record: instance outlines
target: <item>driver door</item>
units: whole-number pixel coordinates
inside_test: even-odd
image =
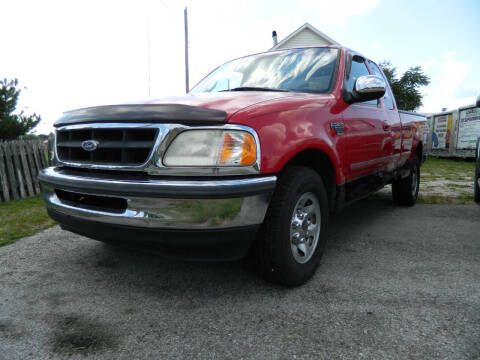
[[[382,100],[372,100],[359,103],[350,104],[343,112],[347,148],[348,180],[353,180],[376,172],[385,168],[388,164],[389,158],[384,152],[384,148],[389,139],[389,129],[385,125],[388,118]],[[352,91],[356,80],[361,76],[370,75],[370,72],[363,57],[357,55],[347,54],[347,65],[345,68],[345,78],[344,85],[347,91]]]

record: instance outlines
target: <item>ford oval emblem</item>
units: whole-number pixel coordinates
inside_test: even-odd
[[[86,151],[93,151],[97,149],[99,142],[94,140],[87,140],[82,142],[81,147]]]

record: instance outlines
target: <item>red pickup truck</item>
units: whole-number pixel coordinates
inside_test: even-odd
[[[320,261],[325,244],[325,231],[330,213],[355,200],[364,197],[391,183],[394,203],[407,206],[414,205],[418,193],[421,163],[425,156],[427,129],[425,118],[416,114],[398,111],[391,91],[380,68],[364,56],[340,46],[285,49],[247,56],[226,63],[209,74],[187,95],[137,104],[93,107],[67,112],[55,123],[55,166],[43,170],[39,176],[48,213],[65,229],[94,239],[115,243],[130,242],[159,246],[164,252],[184,257],[234,259],[252,255],[260,274],[269,281],[289,285],[302,284],[312,276]]]

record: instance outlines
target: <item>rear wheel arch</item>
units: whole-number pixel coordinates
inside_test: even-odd
[[[423,148],[424,150],[423,142],[421,141],[419,141],[416,147],[414,152],[413,152],[411,156],[411,160],[413,160],[414,156],[417,155],[420,160],[420,162],[424,162],[422,161],[425,160],[423,154]]]

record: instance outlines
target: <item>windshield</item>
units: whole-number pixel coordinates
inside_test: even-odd
[[[225,91],[287,91],[321,93],[329,92],[334,81],[333,76],[335,72],[338,50],[331,48],[302,48],[264,53],[245,57],[231,61],[219,67],[205,78],[193,89],[191,93],[199,93]]]

